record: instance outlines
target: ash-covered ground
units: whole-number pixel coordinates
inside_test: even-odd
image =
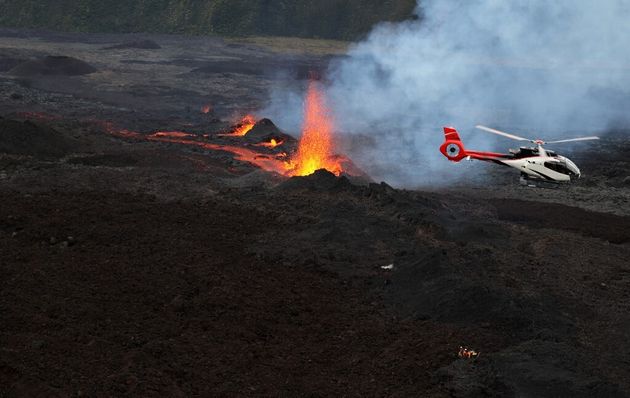
[[[517,186],[518,176],[500,168],[478,165],[494,177],[440,190],[401,190],[363,178],[336,177],[322,170],[308,177],[288,178],[264,171],[230,153],[201,145],[235,145],[248,149],[275,136],[285,141],[276,149],[256,149],[270,159],[294,148],[296,142],[267,121],[258,124],[246,140],[218,135],[230,130],[238,113],[262,107],[269,84],[287,74],[306,77],[308,70],[324,68],[331,54],[311,47],[299,54],[274,47],[201,38],[61,35],[4,30],[0,39],[0,329],[0,396],[498,396],[603,397],[630,396],[630,168],[626,157],[630,144],[624,133],[609,134],[597,144],[569,154],[581,167],[585,177],[573,186],[556,189],[534,189]],[[159,131],[187,131],[199,145],[143,139]],[[475,361],[457,358],[460,345],[481,352]]]

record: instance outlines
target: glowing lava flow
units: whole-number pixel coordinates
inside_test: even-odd
[[[320,169],[325,169],[339,176],[343,170],[341,165],[338,160],[333,155],[333,125],[331,115],[329,110],[326,106],[323,94],[320,92],[316,82],[312,81],[309,84],[305,105],[305,117],[302,136],[300,140],[297,152],[291,159],[291,169],[287,174],[295,176],[304,176],[309,175]]]
[[[256,121],[255,117],[251,115],[247,115],[241,121],[236,129],[230,133],[226,134],[219,134],[219,136],[228,137],[240,137],[245,136],[248,132],[252,130],[255,125]]]
[[[286,163],[284,159],[287,154],[266,155],[241,147],[220,145],[198,141],[166,137],[147,136],[147,140],[152,141],[174,143],[199,147],[210,150],[224,151],[236,155],[236,159],[245,162],[252,164],[264,170],[275,172],[281,174],[286,173]]]
[[[194,134],[176,131],[168,132],[164,131],[160,131],[150,135],[149,137],[161,137],[168,138],[166,137],[175,138],[188,138],[196,136]]]

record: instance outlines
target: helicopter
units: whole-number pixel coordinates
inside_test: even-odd
[[[552,141],[546,141],[539,139],[529,139],[480,125],[475,128],[518,141],[527,141],[537,145],[533,147],[522,147],[517,150],[510,149],[508,154],[470,150],[465,148],[456,129],[451,127],[444,127],[445,142],[440,146],[440,151],[449,161],[458,162],[464,159],[471,160],[479,160],[491,162],[501,165],[515,168],[521,172],[521,184],[528,185],[538,182],[558,184],[570,182],[579,178],[581,174],[579,168],[571,160],[552,151],[544,149],[542,145],[580,141],[599,140],[597,136],[582,137]]]

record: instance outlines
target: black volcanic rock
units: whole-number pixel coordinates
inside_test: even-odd
[[[308,176],[298,177],[293,177],[277,187],[281,190],[298,191],[302,190],[315,191],[335,191],[351,189],[352,185],[346,176],[337,177],[332,173],[324,169],[321,169]]]
[[[8,72],[12,75],[26,77],[42,75],[47,76],[51,75],[58,76],[77,76],[91,74],[98,70],[82,60],[66,56],[47,56],[41,59],[26,61],[16,66]]]

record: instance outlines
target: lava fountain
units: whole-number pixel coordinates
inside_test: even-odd
[[[343,170],[338,158],[334,156],[333,125],[331,112],[326,105],[324,96],[316,82],[312,80],[309,84],[304,107],[305,115],[302,136],[299,142],[298,148],[291,160],[291,169],[287,174],[295,176],[304,176],[309,175],[320,169],[325,169],[337,175],[341,174]]]

